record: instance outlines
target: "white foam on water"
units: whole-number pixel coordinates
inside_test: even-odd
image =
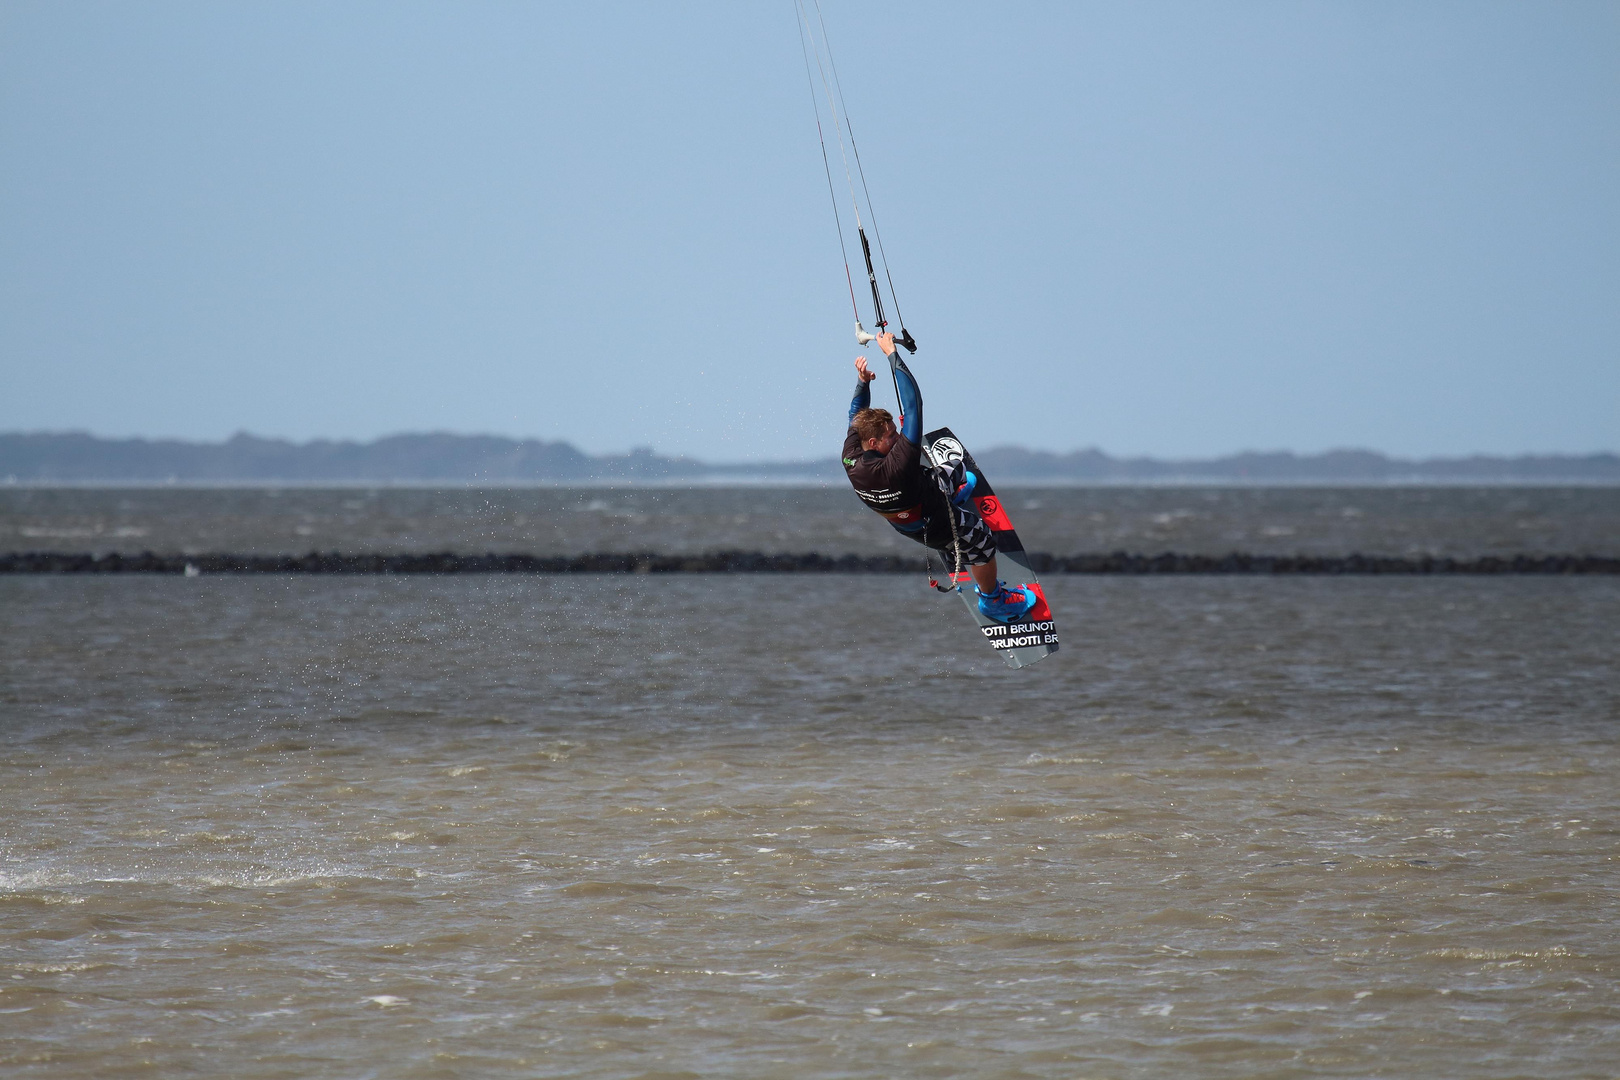
[[[169,873],[157,868],[148,868],[136,873],[109,874],[98,870],[41,869],[18,872],[0,872],[0,895],[8,893],[27,896],[36,902],[60,904],[83,904],[89,898],[77,895],[53,895],[54,891],[88,886],[129,885],[169,887],[190,889],[227,887],[250,889],[346,880],[393,881],[394,877],[348,866],[324,864],[304,867],[277,867],[211,871],[203,869]]]
[[[1455,947],[1440,948],[1426,951],[1422,955],[1439,959],[1459,959],[1480,962],[1497,962],[1535,960],[1550,960],[1574,957],[1578,955],[1565,946],[1552,946],[1542,950],[1513,950]]]

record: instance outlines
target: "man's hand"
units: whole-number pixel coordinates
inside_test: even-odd
[[[857,371],[858,377],[863,383],[868,383],[877,378],[876,373],[869,369],[867,359],[863,356],[858,356],[855,361],[855,367]]]
[[[882,332],[875,338],[886,356],[893,356],[896,351],[894,334],[887,332]]]

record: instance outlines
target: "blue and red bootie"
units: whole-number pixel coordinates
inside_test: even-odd
[[[976,589],[979,595],[978,610],[986,617],[1000,623],[1008,623],[1026,614],[1038,604],[1038,598],[1032,589],[1026,587],[1010,588],[998,580],[996,590],[986,595],[982,589]]]

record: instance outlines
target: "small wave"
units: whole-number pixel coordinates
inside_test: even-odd
[[[20,898],[39,903],[54,904],[78,904],[86,902],[84,897],[55,894],[51,891],[75,884],[83,884],[83,880],[75,881],[55,870],[31,870],[18,872],[0,872],[0,899]]]
[[[33,539],[84,539],[107,535],[117,538],[139,538],[147,536],[151,530],[143,527],[131,526],[119,526],[109,530],[100,524],[93,526],[60,526],[56,527],[22,526],[15,530],[22,536]]]
[[[283,887],[302,883],[341,880],[391,880],[387,875],[345,866],[320,865],[311,867],[251,867],[239,869],[213,869],[205,867],[168,873],[142,872],[131,874],[109,874],[104,871],[88,869],[81,872],[51,869],[0,875],[0,899],[23,899],[36,903],[77,905],[87,902],[88,897],[68,894],[60,890],[101,886],[140,886],[182,888],[236,888],[251,889]]]
[[[17,531],[23,536],[29,538],[65,538],[78,539],[95,537],[101,533],[101,527],[58,527],[54,528],[31,526],[22,526]]]
[[[613,1013],[596,1013],[592,1019],[592,1023],[599,1026],[629,1028],[646,1028],[655,1026],[665,1022],[664,1018],[660,1017]]]
[[[1575,953],[1563,946],[1553,946],[1542,950],[1523,950],[1450,947],[1426,951],[1423,955],[1439,959],[1457,959],[1475,961],[1551,960],[1575,957]]]
[[[583,881],[564,886],[559,891],[565,895],[579,897],[625,897],[663,893],[682,893],[690,891],[684,888],[648,883],[597,881]]]
[[[77,962],[55,963],[31,963],[22,962],[9,965],[13,972],[39,975],[79,973],[106,968],[113,965],[102,963]]]

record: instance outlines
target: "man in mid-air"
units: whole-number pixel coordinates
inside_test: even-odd
[[[893,368],[901,412],[901,426],[898,430],[888,410],[870,408],[870,384],[876,377],[863,355],[855,360],[858,382],[849,412],[849,427],[841,457],[847,474],[858,496],[900,533],[944,554],[947,566],[968,565],[977,586],[979,612],[994,621],[1008,623],[1030,611],[1039,601],[1031,588],[1009,588],[997,578],[995,536],[980,517],[968,509],[977,478],[958,463],[954,470],[924,468],[922,461],[922,401],[917,383],[896,351],[893,333],[882,333],[875,337]]]

